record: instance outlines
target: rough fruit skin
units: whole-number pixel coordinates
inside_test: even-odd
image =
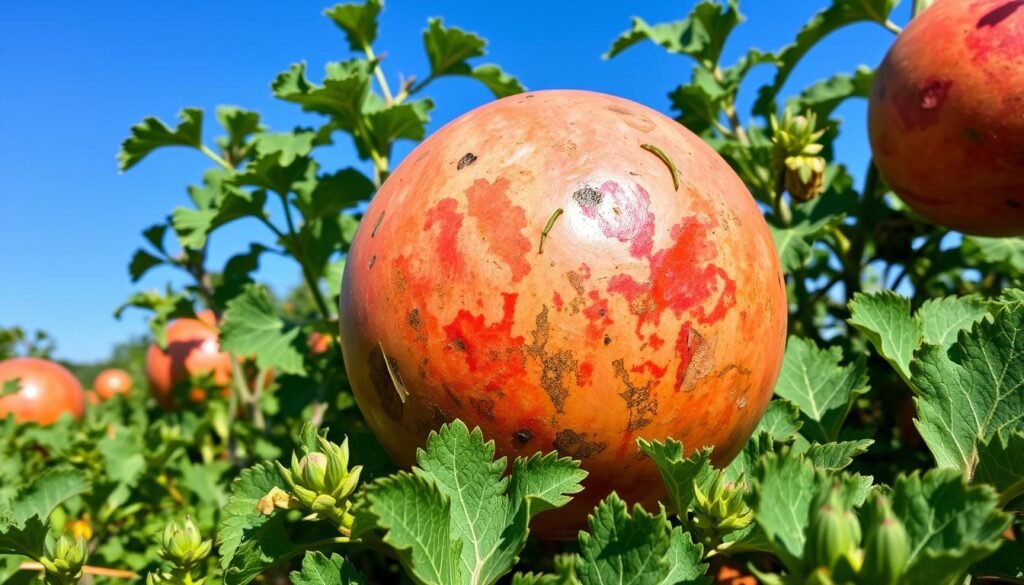
[[[41,425],[49,425],[56,421],[66,412],[77,419],[83,417],[85,406],[85,393],[80,383],[71,372],[60,365],[44,359],[25,357],[8,359],[0,363],[0,385],[15,379],[19,379],[19,392],[0,397],[0,419],[6,418],[9,414],[13,414],[17,422],[35,422]]]
[[[589,473],[585,490],[567,508],[538,517],[535,533],[549,537],[574,537],[595,504],[613,489],[625,498],[652,507],[664,493],[655,466],[638,452],[635,439],[676,437],[690,450],[712,444],[718,465],[733,459],[755,427],[772,393],[784,347],[787,312],[781,269],[762,214],[738,177],[713,150],[675,121],[636,103],[607,95],[577,91],[545,91],[518,95],[480,107],[444,127],[409,154],[373,199],[356,235],[346,265],[340,305],[341,338],[347,371],[359,406],[378,439],[400,464],[411,465],[428,432],[455,417],[480,428],[502,456],[516,457],[555,450],[578,459]],[[681,184],[676,192],[668,166],[642,143],[662,149],[679,169]],[[553,225],[539,254],[540,238],[554,211],[565,210]]]
[[[212,372],[216,384],[227,386],[231,378],[231,363],[230,354],[220,351],[218,337],[219,333],[214,315],[207,311],[198,315],[199,319],[182,318],[171,322],[167,328],[167,347],[162,349],[154,343],[148,348],[146,358],[146,372],[150,390],[160,406],[167,410],[173,410],[176,406],[174,390],[175,385],[190,377]],[[193,401],[201,401],[205,395],[202,391],[195,391],[189,395]]]
[[[94,380],[93,388],[97,396],[101,400],[108,400],[116,394],[127,394],[131,389],[133,384],[131,378],[125,370],[112,368],[101,371]]]
[[[869,105],[869,132],[875,163],[890,186],[913,210],[932,222],[970,234],[995,236],[1024,235],[1024,3],[1020,0],[939,0],[911,22],[894,43],[877,72]]]

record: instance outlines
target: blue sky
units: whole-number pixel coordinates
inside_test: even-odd
[[[100,0],[93,2],[7,2],[0,24],[0,210],[0,236],[7,242],[0,257],[0,325],[47,330],[57,339],[59,357],[84,361],[104,358],[113,343],[146,331],[145,315],[136,310],[117,322],[111,313],[132,291],[176,282],[168,271],[154,270],[139,283],[131,284],[126,267],[144,229],[186,202],[185,184],[197,181],[208,161],[192,150],[162,151],[123,176],[117,173],[114,155],[131,126],[149,114],[171,121],[182,106],[199,106],[211,113],[218,104],[234,104],[262,112],[266,124],[281,130],[311,122],[307,114],[270,96],[269,81],[295,61],[307,60],[315,81],[325,62],[348,58],[344,36],[321,13],[328,3],[248,1],[115,2]],[[386,6],[376,47],[394,86],[399,73],[423,75],[427,67],[420,34],[429,16],[443,16],[446,23],[479,33],[490,41],[487,60],[497,62],[531,89],[580,88],[617,94],[668,112],[667,92],[689,76],[691,62],[650,45],[639,46],[608,62],[599,57],[636,14],[653,23],[681,18],[694,1],[522,0],[512,3],[394,0]],[[740,7],[748,18],[731,36],[723,60],[731,63],[750,46],[772,51],[790,42],[798,27],[828,3],[824,0],[745,0]],[[831,73],[879,63],[893,37],[879,26],[857,24],[830,37],[796,70],[787,89],[789,94]],[[488,92],[470,80],[446,79],[433,84],[427,93],[436,100],[430,130],[489,100]],[[868,159],[864,102],[845,105],[838,114],[846,121],[837,154],[860,177]],[[260,226],[242,222],[223,230],[210,250],[214,267],[255,237],[263,237]],[[257,276],[282,292],[298,281],[297,271],[283,259],[265,258]],[[329,167],[354,163],[352,147],[343,143],[323,159]],[[752,100],[757,85],[771,78],[770,67],[755,70],[741,99]],[[910,9],[908,1],[893,18],[902,25]],[[216,129],[208,122],[207,137],[212,138]]]

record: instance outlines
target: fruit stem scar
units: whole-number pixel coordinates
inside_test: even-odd
[[[382,211],[378,217],[371,232],[371,238],[373,238],[381,224],[386,210],[382,210]]]
[[[557,220],[564,212],[563,208],[558,208],[553,213],[549,219],[541,235],[538,254],[543,254],[543,247],[549,233],[553,228],[554,225]]]
[[[640,147],[654,154],[662,160],[669,169],[671,174],[675,191],[678,191],[680,184],[679,170],[669,156],[661,149],[656,146],[649,144],[641,144]]]

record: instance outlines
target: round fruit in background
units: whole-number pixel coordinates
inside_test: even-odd
[[[94,380],[93,388],[98,397],[102,400],[108,400],[116,394],[126,394],[131,390],[133,383],[131,378],[127,372],[121,369],[112,368],[101,371]]]
[[[0,387],[17,379],[18,388],[16,392],[0,396],[0,419],[12,414],[17,422],[35,422],[41,425],[50,425],[66,412],[75,418],[79,418],[83,415],[85,407],[85,396],[82,386],[72,373],[59,364],[44,359],[25,357],[8,359],[0,363]]]
[[[219,332],[213,312],[203,311],[196,319],[184,318],[175,320],[167,326],[167,345],[164,349],[155,344],[149,347],[146,357],[146,373],[151,392],[157,401],[164,409],[171,410],[177,406],[175,387],[191,377],[210,374],[215,384],[227,387],[231,378],[231,360],[229,354],[220,350],[218,338]],[[207,394],[201,389],[191,389],[188,398],[195,402],[202,401]]]
[[[1024,2],[1017,0],[939,0],[914,19],[898,37],[876,73],[869,106],[869,132],[875,163],[888,184],[911,209],[930,221],[969,234],[995,236],[1024,235]]]
[[[786,294],[776,250],[761,211],[737,175],[715,151],[677,122],[645,106],[607,95],[577,91],[544,91],[518,95],[485,105],[446,125],[407,156],[372,200],[347,257],[340,304],[341,339],[347,371],[359,406],[378,439],[400,464],[411,465],[428,432],[457,417],[496,442],[498,456],[516,457],[554,450],[582,461],[586,489],[566,508],[538,517],[536,533],[550,537],[574,537],[597,502],[613,490],[654,510],[665,494],[654,464],[638,452],[636,439],[678,438],[689,451],[712,445],[715,464],[724,465],[739,452],[764,412],[780,368],[787,326]]]

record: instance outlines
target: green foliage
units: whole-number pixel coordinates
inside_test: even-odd
[[[356,408],[339,350],[337,305],[345,259],[364,207],[392,170],[395,143],[424,139],[434,104],[424,90],[443,77],[466,76],[501,98],[524,88],[496,64],[479,63],[485,39],[432,17],[422,32],[426,70],[391,87],[377,45],[382,1],[328,7],[324,15],[341,30],[351,51],[316,74],[299,61],[271,81],[272,95],[311,114],[307,127],[274,130],[260,114],[231,105],[216,108],[212,143],[202,109],[185,108],[176,127],[150,117],[132,128],[117,157],[122,172],[163,148],[180,147],[200,153],[214,165],[185,190],[183,204],[146,231],[128,266],[132,282],[169,269],[187,278],[187,285],[134,293],[119,310],[148,310],[153,343],[166,347],[168,323],[207,309],[218,319],[220,348],[233,360],[229,382],[199,372],[178,383],[179,397],[203,389],[207,399],[164,413],[143,390],[90,407],[81,421],[65,418],[47,427],[0,420],[0,579],[27,582],[18,568],[29,558],[44,568],[46,582],[71,583],[99,568],[153,583],[363,583],[588,585],[613,582],[661,585],[707,583],[720,561],[748,568],[764,583],[952,584],[985,579],[1024,580],[1020,511],[1024,508],[1024,401],[1019,332],[1024,326],[1024,291],[1012,288],[1024,273],[1024,239],[959,238],[906,212],[871,166],[859,186],[835,153],[839,106],[868,96],[875,72],[868,66],[834,74],[784,96],[795,67],[828,35],[851,24],[878,25],[896,33],[895,0],[834,0],[796,33],[793,42],[774,51],[749,50],[733,63],[722,63],[723,48],[744,29],[739,0],[701,1],[679,21],[651,24],[639,17],[610,45],[606,59],[649,41],[693,63],[689,78],[669,92],[667,106],[732,166],[764,209],[785,276],[790,334],[773,399],[738,455],[665,439],[638,439],[639,451],[658,469],[663,486],[648,486],[663,499],[655,510],[608,494],[573,542],[541,544],[530,538],[530,523],[539,513],[559,513],[586,485],[581,464],[552,452],[507,460],[481,431],[454,420],[430,434],[409,471],[395,471]],[[141,390],[147,337],[122,344],[104,364],[70,366],[87,383],[104,366],[124,367]],[[302,284],[279,298],[254,277],[266,253],[294,262]],[[212,266],[207,251],[235,221],[262,227],[265,237],[227,255],[222,266]],[[46,334],[0,329],[0,357],[51,354],[53,345]],[[324,149],[350,139],[358,159],[329,165]],[[747,75],[755,67],[771,68],[770,82],[752,88]],[[748,112],[740,108],[739,92],[758,97]]]

